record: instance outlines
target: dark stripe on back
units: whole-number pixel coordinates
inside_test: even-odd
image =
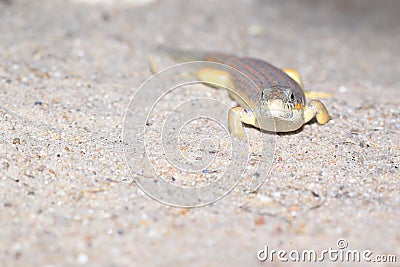
[[[259,85],[264,88],[267,86],[278,84],[278,79],[275,74],[268,69],[265,68],[265,66],[260,66],[257,61],[253,59],[247,58],[248,59],[243,59],[243,61],[247,62],[253,66],[254,70],[255,70],[259,73],[258,75],[262,77],[263,77],[262,81],[263,82]]]
[[[253,58],[237,58],[237,57],[221,53],[211,53],[206,55],[204,59],[208,61],[225,64],[234,68],[245,74],[250,79],[254,82],[254,84],[246,78],[236,72],[231,72],[236,88],[245,95],[249,97],[255,96],[260,90],[274,86],[279,85],[292,88],[296,91],[301,90],[296,82],[280,69],[262,60]],[[256,84],[256,87],[253,85]]]

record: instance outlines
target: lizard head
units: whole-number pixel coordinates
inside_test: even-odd
[[[287,132],[296,130],[304,124],[303,113],[305,102],[304,92],[297,90],[297,91],[292,88],[278,85],[275,85],[268,88],[266,88],[260,91],[257,97],[258,117],[260,128],[268,131]]]

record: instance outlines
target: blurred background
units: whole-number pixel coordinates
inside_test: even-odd
[[[400,260],[400,198],[399,194],[400,136],[399,110],[400,100],[400,1],[392,0],[296,0],[170,1],[142,0],[48,0],[40,1],[18,0],[0,0],[0,261],[2,266],[220,266],[259,266],[256,253],[266,245],[274,249],[325,249],[335,247],[338,238],[345,238],[353,249],[370,249],[376,254],[396,254]],[[119,147],[124,116],[131,97],[142,83],[150,76],[149,59],[161,69],[175,63],[156,48],[160,45],[186,49],[227,52],[240,56],[258,57],[281,67],[296,68],[302,75],[306,89],[331,93],[335,96],[324,100],[333,118],[327,126],[307,125],[298,134],[277,136],[276,161],[266,182],[255,195],[246,193],[239,187],[221,201],[200,209],[179,209],[168,207],[146,196],[133,182]],[[221,92],[205,89],[210,94],[227,99]]]

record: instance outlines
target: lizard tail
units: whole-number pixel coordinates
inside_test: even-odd
[[[159,48],[162,51],[166,53],[173,59],[176,61],[180,62],[195,61],[207,60],[207,55],[210,53],[195,51],[190,51],[179,49],[173,48],[166,46],[161,45]]]

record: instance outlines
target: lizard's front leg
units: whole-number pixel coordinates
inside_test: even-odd
[[[308,105],[304,107],[304,117],[305,123],[310,122],[308,121],[312,120],[315,116],[317,121],[320,124],[326,124],[330,119],[331,118],[324,104],[319,100],[312,100]],[[284,72],[298,83],[303,90],[304,88],[300,75],[296,70],[292,69],[286,68],[281,70],[285,71]],[[314,97],[318,95],[320,97],[330,97],[333,95],[328,93],[314,92],[305,92],[306,97]]]
[[[321,124],[326,124],[330,119],[331,118],[325,106],[321,101],[317,100],[312,100],[304,109],[304,119],[306,124],[308,122],[315,117],[318,123]]]
[[[233,137],[244,138],[245,134],[244,130],[243,123],[252,125],[258,128],[258,124],[254,113],[250,109],[240,106],[230,109],[228,116],[228,123],[230,132]],[[210,68],[203,68],[198,71],[198,76],[202,81],[210,83],[214,86],[220,87],[224,87],[229,89],[229,95],[239,103],[244,101],[234,92],[235,88],[230,74],[226,71],[219,70]]]
[[[257,121],[256,118],[251,110],[238,106],[239,107],[234,107],[229,111],[228,118],[229,130],[232,136],[235,137],[242,139],[245,137],[243,123],[251,125],[258,127]]]

